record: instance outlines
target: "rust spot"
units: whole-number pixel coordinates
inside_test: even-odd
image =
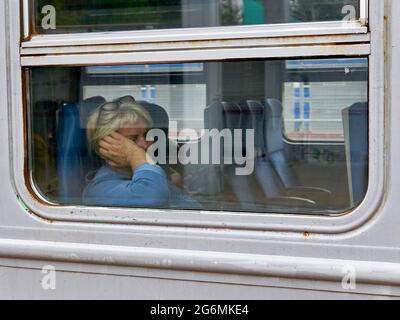
[[[305,239],[309,239],[311,235],[309,232],[305,232],[304,231],[303,236]]]

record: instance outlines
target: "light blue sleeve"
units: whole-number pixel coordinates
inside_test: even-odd
[[[115,180],[104,177],[100,177],[97,181],[93,181],[89,187],[85,191],[83,197],[83,203],[90,205],[104,206],[141,207],[148,207],[167,206],[169,201],[169,190],[167,178],[165,173],[161,167],[148,164],[138,167],[131,180]]]

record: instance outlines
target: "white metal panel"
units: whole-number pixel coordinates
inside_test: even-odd
[[[202,62],[220,60],[242,59],[245,57],[249,59],[268,58],[279,58],[323,56],[365,56],[370,54],[370,48],[369,44],[356,44],[352,45],[339,45],[335,46],[329,45],[297,46],[280,47],[225,49],[180,50],[175,51],[137,52],[122,53],[100,54],[45,55],[43,56],[23,56],[21,59],[22,66],[26,67],[31,66],[56,66],[97,65],[120,64],[164,63],[201,61]]]
[[[0,267],[0,287],[4,289],[0,291],[0,299],[91,299],[125,299],[144,300],[148,299],[155,300],[239,300],[294,299],[308,299],[312,300],[329,299],[385,299],[390,298],[391,287],[381,289],[379,293],[373,295],[367,291],[362,294],[353,291],[343,292],[326,289],[328,285],[323,285],[324,289],[312,289],[308,281],[309,288],[300,289],[285,287],[281,281],[278,285],[262,286],[258,284],[250,285],[210,282],[212,281],[181,280],[153,277],[123,276],[115,274],[87,273],[78,269],[74,272],[63,271],[57,272],[56,283],[56,290],[42,290],[41,283],[43,276],[40,269]]]
[[[283,37],[225,40],[213,40],[170,42],[148,43],[108,44],[104,43],[91,45],[65,45],[55,46],[23,47],[21,50],[21,56],[50,55],[85,54],[92,53],[109,53],[114,52],[118,53],[125,52],[144,52],[167,51],[180,50],[213,49],[246,48],[249,49],[260,47],[266,48],[275,47],[281,47],[279,48],[319,45],[360,44],[370,43],[370,36],[368,33],[362,34],[338,35],[304,36],[300,37]]]
[[[150,248],[142,248],[86,244],[60,244],[48,242],[32,241],[24,241],[4,239],[0,241],[0,256],[10,258],[77,263],[85,263],[108,265],[188,271],[255,276],[260,276],[322,281],[329,281],[341,283],[343,276],[343,268],[350,265],[357,275],[357,283],[362,284],[372,284],[400,286],[400,263],[388,263],[368,261],[344,260],[309,258],[290,256],[273,256],[217,252]]]
[[[35,35],[28,41],[22,42],[22,48],[35,48],[56,46],[57,47],[70,46],[112,44],[152,43],[165,42],[176,42],[214,40],[236,40],[254,38],[298,37],[307,36],[334,35],[341,35],[364,34],[368,33],[368,28],[362,25],[358,22],[315,22],[313,23],[304,23],[250,26],[221,27],[205,28],[161,30],[151,31],[135,31],[92,33],[82,33],[62,35]]]

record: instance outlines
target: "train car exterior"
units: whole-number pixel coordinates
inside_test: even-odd
[[[300,1],[205,1],[171,1],[168,7],[158,6],[152,15],[139,7],[123,8],[134,20],[123,20],[120,9],[83,8],[83,1],[67,6],[68,1],[5,0],[0,3],[0,173],[0,299],[366,299],[394,299],[400,297],[400,222],[397,193],[400,189],[400,149],[397,145],[399,110],[400,27],[400,2],[395,0],[319,1],[330,9],[318,15],[319,6],[303,11],[314,15],[304,16]],[[129,93],[145,108],[158,108],[167,115],[167,128],[160,126],[170,142],[168,156],[175,153],[182,163],[180,187],[194,200],[171,205],[148,204],[153,195],[151,190],[146,201],[132,204],[124,198],[120,204],[81,200],[76,165],[84,166],[91,161],[89,156],[74,158],[80,135],[72,135],[70,127],[76,121],[79,134],[91,129],[80,121],[95,97],[113,100]],[[205,161],[204,135],[216,128],[232,133],[228,148],[240,143],[240,155],[223,158],[227,163]],[[275,161],[276,150],[292,157],[294,164],[283,169],[284,160]],[[112,13],[118,16],[117,20],[81,20],[81,16],[104,16]],[[300,182],[295,186],[285,181],[292,169]],[[149,112],[157,128],[159,113]],[[269,185],[275,175],[280,188]],[[198,158],[194,157],[194,146],[199,146]],[[86,148],[86,142],[79,142],[79,148]]]

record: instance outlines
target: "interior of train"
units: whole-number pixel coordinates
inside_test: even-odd
[[[29,69],[29,97],[28,138],[30,142],[29,165],[32,183],[41,197],[54,204],[63,205],[82,205],[82,190],[103,162],[87,147],[86,128],[88,117],[106,101],[114,101],[120,97],[129,96],[148,111],[154,122],[154,127],[162,130],[168,135],[169,143],[179,149],[189,145],[191,150],[203,150],[206,130],[226,130],[240,133],[239,141],[219,140],[221,150],[229,143],[240,145],[239,153],[245,156],[250,147],[254,149],[253,170],[246,175],[238,175],[236,170],[244,164],[195,160],[188,163],[166,163],[164,171],[177,173],[180,178],[179,186],[206,210],[245,212],[277,212],[333,215],[345,212],[360,204],[366,194],[368,176],[368,60],[363,58],[278,60],[247,60],[223,62],[83,67],[42,67]],[[248,129],[254,132],[253,146],[243,142]]]

